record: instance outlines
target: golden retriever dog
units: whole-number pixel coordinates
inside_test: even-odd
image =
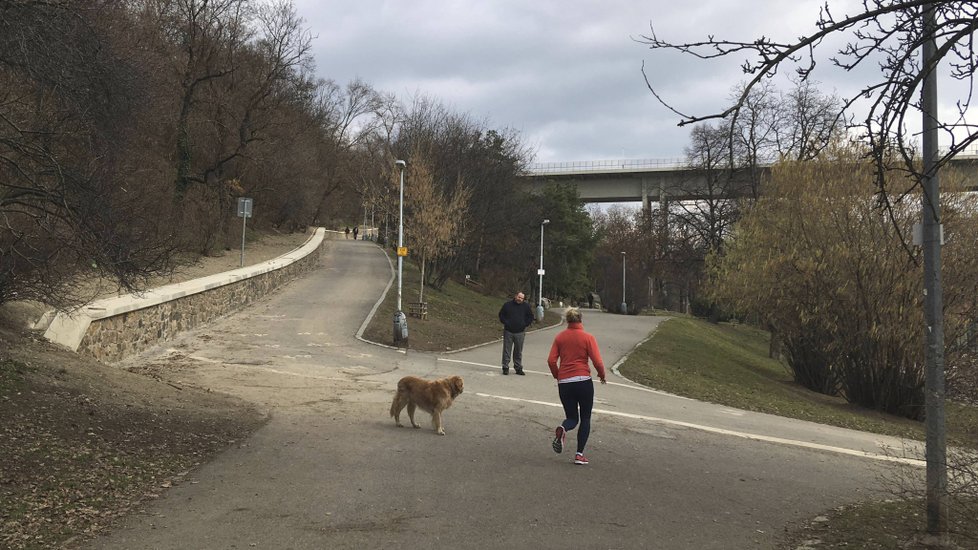
[[[438,435],[446,435],[442,422],[442,412],[452,405],[454,399],[463,392],[463,379],[459,376],[452,376],[436,380],[427,380],[412,376],[406,376],[399,380],[396,393],[390,408],[390,414],[395,420],[397,426],[402,426],[400,419],[400,413],[406,407],[413,428],[421,428],[415,421],[414,414],[417,407],[432,415],[432,423]]]

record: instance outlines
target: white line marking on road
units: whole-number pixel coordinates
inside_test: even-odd
[[[631,384],[624,384],[610,381],[605,385],[621,387],[644,392],[671,397],[684,400],[693,400],[686,397]],[[497,371],[501,370],[501,366],[486,364],[475,362],[451,359],[438,357],[438,361],[443,361],[478,366],[487,367]],[[547,376],[552,378],[552,374],[548,371],[544,372],[529,370],[524,368],[525,373]]]
[[[882,461],[894,462],[923,467],[927,465],[925,461],[911,458],[897,457],[863,451],[777,437],[747,433],[663,418],[599,409],[593,409],[597,413],[684,427],[724,435],[733,436],[741,438],[819,450]],[[561,404],[511,397],[480,393],[475,393],[475,396],[528,403],[558,408],[562,408]]]

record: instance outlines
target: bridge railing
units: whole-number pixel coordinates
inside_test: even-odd
[[[687,168],[689,164],[688,160],[681,158],[666,158],[662,159],[625,159],[532,163],[527,166],[526,171],[529,175],[551,175],[590,172],[626,172],[649,171]],[[956,158],[965,159],[978,157],[978,145],[974,145],[958,154]],[[942,148],[940,154],[946,153],[947,148]]]
[[[560,162],[531,163],[527,168],[528,174],[555,174],[568,173],[591,172],[632,171],[681,168],[687,166],[687,161],[678,158],[671,159],[626,159]]]

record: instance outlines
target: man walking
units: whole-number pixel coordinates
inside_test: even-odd
[[[521,292],[517,292],[512,300],[504,303],[499,312],[499,319],[504,328],[502,359],[502,375],[508,375],[511,356],[516,375],[524,375],[522,361],[522,351],[526,328],[532,324],[534,318],[531,308],[525,301],[525,295]]]

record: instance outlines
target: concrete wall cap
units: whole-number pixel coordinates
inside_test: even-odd
[[[193,280],[167,285],[142,292],[97,300],[73,312],[58,312],[43,336],[50,341],[64,346],[72,350],[77,350],[92,321],[115,316],[193,295],[247,279],[285,267],[307,256],[319,247],[325,236],[325,228],[317,228],[314,234],[299,248],[265,262]]]

